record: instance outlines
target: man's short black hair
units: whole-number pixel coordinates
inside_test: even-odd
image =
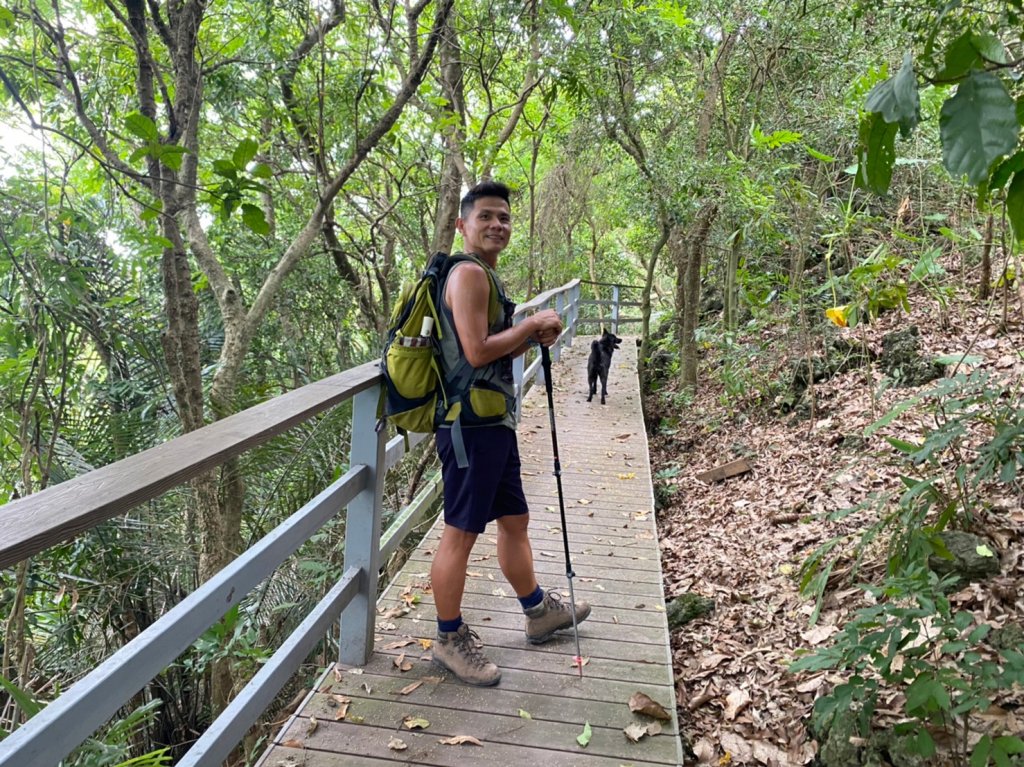
[[[468,217],[478,199],[486,197],[496,197],[501,199],[510,204],[510,190],[508,186],[502,183],[491,180],[487,180],[477,184],[466,193],[461,200],[460,207],[460,216],[464,218]]]

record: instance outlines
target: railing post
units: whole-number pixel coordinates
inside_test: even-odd
[[[563,324],[566,318],[563,315],[563,311],[565,307],[565,301],[563,292],[558,292],[555,297],[555,310],[563,320]],[[557,363],[560,359],[562,343],[562,339],[559,340],[552,349],[552,360]]]
[[[581,283],[577,282],[576,285],[571,288],[569,293],[570,297],[568,344],[571,346],[575,339],[579,314],[579,307],[581,292]]]
[[[612,327],[611,332],[617,335],[618,331],[619,310],[620,290],[619,285],[613,286],[612,307]]]
[[[518,356],[513,359],[513,377],[516,395],[516,409],[517,419],[522,418],[523,386],[523,382],[525,370],[525,360],[528,352]],[[513,320],[513,326],[520,323],[524,315],[517,315]]]
[[[365,465],[370,469],[370,478],[366,488],[349,503],[346,520],[345,537],[344,569],[357,568],[361,571],[360,585],[357,594],[342,612],[339,643],[339,661],[345,664],[359,666],[368,662],[373,649],[373,642],[380,561],[379,543],[381,534],[381,518],[385,467],[386,430],[376,430],[376,414],[380,388],[379,384],[354,396],[351,434],[350,467]]]

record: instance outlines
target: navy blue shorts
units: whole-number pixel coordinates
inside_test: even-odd
[[[464,469],[458,468],[452,445],[450,429],[438,429],[436,433],[437,450],[442,463],[442,474],[444,486],[444,520],[446,524],[471,533],[483,533],[488,523],[503,516],[526,514],[529,510],[522,487],[520,459],[516,431],[499,425],[463,429],[462,433],[469,465]]]

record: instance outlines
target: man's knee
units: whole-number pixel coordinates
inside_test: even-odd
[[[529,520],[529,514],[517,514],[500,517],[496,520],[500,531],[507,535],[518,537],[527,535]]]

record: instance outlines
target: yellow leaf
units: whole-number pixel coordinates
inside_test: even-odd
[[[790,575],[794,570],[794,566],[789,563],[783,563],[779,568],[780,572],[785,575]]]
[[[423,718],[410,716],[406,716],[403,720],[403,725],[410,730],[418,728],[423,729],[429,727],[429,721]]]
[[[825,312],[827,318],[839,327],[847,327],[846,306],[827,308]]]
[[[619,480],[630,480],[635,478],[635,472],[630,472],[628,473],[621,473],[617,475]]]

